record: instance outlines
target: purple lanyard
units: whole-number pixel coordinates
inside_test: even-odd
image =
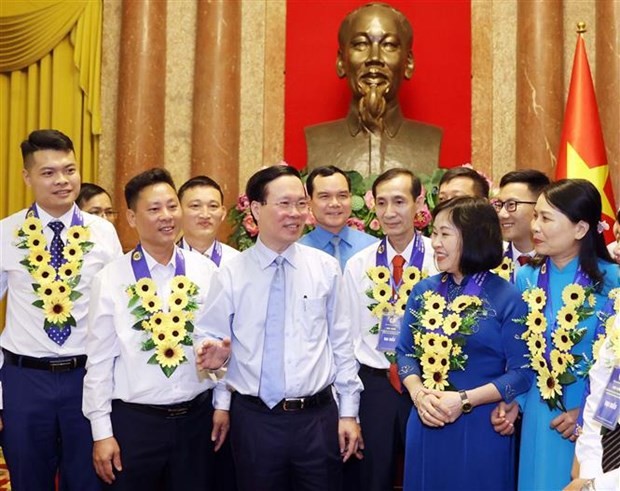
[[[138,281],[143,278],[151,278],[150,273],[146,259],[140,243],[139,243],[131,254],[131,263],[136,281]],[[176,260],[175,271],[175,276],[185,275],[185,261],[180,249],[175,249],[175,256]]]
[[[220,242],[216,239],[213,245],[213,250],[211,255],[207,257],[219,268],[221,262],[222,254],[222,247]],[[183,249],[186,243],[188,250],[194,250],[184,239],[180,239],[177,243],[177,247],[178,246]]]
[[[407,265],[417,267],[421,273],[424,258],[425,248],[421,234],[416,231],[411,255]],[[389,268],[387,257],[387,238],[384,237],[381,241],[376,253],[376,266],[382,266]],[[398,285],[395,285],[391,274],[390,283],[394,291],[398,290],[402,283],[402,278]]]
[[[479,297],[482,290],[482,287],[489,273],[485,271],[473,275],[467,282],[462,294],[472,296]],[[443,274],[437,293],[447,300],[448,300],[448,277],[451,276],[447,273]]]
[[[538,287],[544,290],[547,299],[547,303],[545,307],[545,314],[548,318],[554,312],[549,289],[549,284],[550,280],[549,276],[550,266],[550,259],[547,257],[539,272],[537,283]],[[585,288],[592,284],[590,277],[585,273],[583,271],[580,264],[577,269],[573,283],[577,284]],[[552,330],[548,332],[549,335],[557,329],[557,319],[553,317],[552,326]],[[545,355],[549,360],[551,348],[548,342]]]
[[[508,246],[505,251],[503,256],[506,258],[510,259],[512,267],[510,273],[510,282],[514,284],[514,277],[515,269],[513,264],[514,262],[512,248],[512,243],[509,243]]]
[[[72,218],[70,227],[79,226],[83,226],[84,221],[83,220],[83,216],[81,212],[78,207],[74,205],[73,210]],[[37,208],[36,203],[33,203],[26,213],[26,218],[33,216],[38,219],[39,217]]]

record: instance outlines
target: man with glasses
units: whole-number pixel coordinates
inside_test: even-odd
[[[81,185],[80,191],[76,200],[76,204],[81,210],[105,219],[115,225],[118,216],[118,212],[113,207],[111,198],[109,194],[105,189],[98,185],[93,183],[83,182]]]
[[[350,322],[341,299],[341,273],[337,261],[321,251],[296,243],[303,229],[308,211],[308,200],[298,172],[292,167],[277,165],[260,170],[249,179],[246,190],[252,212],[260,231],[255,245],[223,265],[211,286],[204,315],[197,319],[196,337],[204,340],[197,350],[197,366],[206,369],[218,369],[229,359],[225,381],[233,391],[231,410],[231,441],[236,468],[238,486],[241,491],[293,490],[300,489],[321,491],[341,488],[342,463],[358,451],[360,431],[356,421],[362,384],[359,379],[350,334]],[[334,401],[332,386],[338,396],[339,404]]]
[[[535,254],[530,225],[533,218],[534,206],[541,192],[550,182],[548,177],[542,172],[532,169],[510,171],[500,179],[500,191],[497,199],[492,202],[498,214],[503,238],[507,243],[505,250],[505,262],[510,261],[508,265],[511,271],[510,278],[513,283],[517,272],[522,265],[527,263]]]
[[[489,184],[486,179],[471,167],[461,166],[448,169],[443,175],[439,182],[438,191],[438,198],[439,202],[447,200],[456,197],[468,196],[488,199],[489,195]]]
[[[321,250],[335,257],[343,270],[349,258],[359,251],[376,242],[377,238],[346,225],[352,211],[351,204],[351,182],[349,176],[335,165],[315,168],[309,175],[306,182],[307,193],[310,198],[310,207],[316,221],[316,228],[301,238],[299,243]]]

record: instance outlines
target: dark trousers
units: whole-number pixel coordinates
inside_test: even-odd
[[[334,400],[323,406],[288,412],[277,408],[271,410],[246,399],[238,394],[233,394],[231,411],[231,441],[237,476],[237,484],[240,491],[340,491],[342,463],[339,453],[338,432],[338,411]]]
[[[398,457],[404,455],[406,427],[412,404],[409,393],[405,390],[403,394],[399,394],[391,385],[385,373],[369,370],[362,366],[359,373],[365,389],[361,394],[359,416],[365,448],[363,452],[364,456],[363,460],[352,459],[346,463],[344,472],[345,480],[344,489],[348,491],[387,491],[393,489],[398,466]]]
[[[92,458],[92,439],[89,421],[82,415],[82,388],[85,371],[82,367],[60,373],[36,369],[19,367],[5,363],[1,370],[3,393],[3,420],[2,445],[14,491],[51,491],[55,489],[55,476],[60,472],[60,490],[75,491],[101,490],[101,484],[95,473]]]
[[[213,443],[211,439],[213,408],[211,401],[212,391],[207,391],[186,415],[178,416],[166,416],[135,404],[126,404],[121,401],[113,401],[111,417],[114,435],[120,447],[122,472],[115,471],[116,480],[106,488],[124,491],[207,491],[213,489],[214,476],[213,455]]]

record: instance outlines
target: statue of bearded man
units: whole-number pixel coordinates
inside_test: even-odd
[[[398,99],[398,92],[403,80],[411,78],[414,68],[414,60],[412,51],[413,31],[408,19],[399,11],[384,3],[371,3],[354,10],[346,16],[339,29],[339,46],[336,68],[338,76],[343,79],[346,75],[353,97],[346,118],[311,126],[305,129],[308,154],[307,164],[310,169],[326,165],[335,165],[345,170],[356,170],[363,175],[378,174],[392,167],[405,167],[417,173],[422,172],[430,174],[438,165],[442,132],[440,128],[404,118]]]

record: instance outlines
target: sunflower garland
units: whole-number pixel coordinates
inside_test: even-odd
[[[500,265],[493,269],[492,272],[496,274],[502,278],[507,281],[511,281],[511,278],[514,271],[514,260],[507,256],[504,256]]]
[[[448,304],[442,295],[431,291],[427,291],[417,299],[421,302],[421,308],[416,311],[411,311],[414,319],[410,326],[414,341],[414,351],[412,356],[419,360],[422,370],[423,385],[427,388],[442,391],[448,388],[454,388],[449,379],[449,371],[454,370],[465,370],[468,356],[463,351],[467,336],[473,334],[473,326],[483,317],[488,314],[479,297],[468,295],[460,295]]]
[[[552,332],[549,341],[545,336],[548,324],[543,312],[547,301],[547,296],[543,288],[537,287],[529,288],[523,292],[522,296],[528,307],[528,314],[515,321],[526,326],[526,330],[521,337],[526,341],[529,352],[530,365],[537,374],[537,384],[542,398],[550,409],[558,409],[566,411],[563,401],[563,386],[573,384],[582,373],[577,371],[577,366],[585,356],[571,353],[572,348],[582,340],[586,332],[586,328],[579,328],[577,324],[593,315],[595,301],[592,286],[583,287],[575,282],[566,286],[562,292],[562,306],[556,314],[556,329]],[[546,357],[548,341],[550,345],[549,355]]]
[[[85,255],[95,246],[89,241],[90,233],[87,227],[80,225],[71,226],[67,232],[67,242],[64,246],[62,254],[67,262],[61,265],[58,271],[50,264],[52,254],[46,249],[47,241],[44,235],[41,220],[30,213],[16,233],[17,240],[16,245],[19,249],[28,250],[28,255],[20,261],[34,280],[32,286],[38,298],[32,305],[43,310],[45,315],[44,329],[57,328],[61,330],[69,326],[76,326],[76,321],[72,314],[73,303],[83,295],[76,289],[81,279],[80,273]]]
[[[173,278],[171,285],[171,292],[168,298],[168,311],[163,310],[161,298],[157,294],[156,283],[150,278],[142,278],[126,289],[129,298],[128,307],[137,320],[131,328],[147,333],[148,337],[141,345],[141,351],[156,351],[146,363],[159,365],[166,377],[170,377],[181,363],[188,362],[183,346],[191,347],[193,343],[191,335],[194,329],[193,320],[193,312],[198,309],[197,297],[199,289],[197,285],[184,275],[178,275]]]

